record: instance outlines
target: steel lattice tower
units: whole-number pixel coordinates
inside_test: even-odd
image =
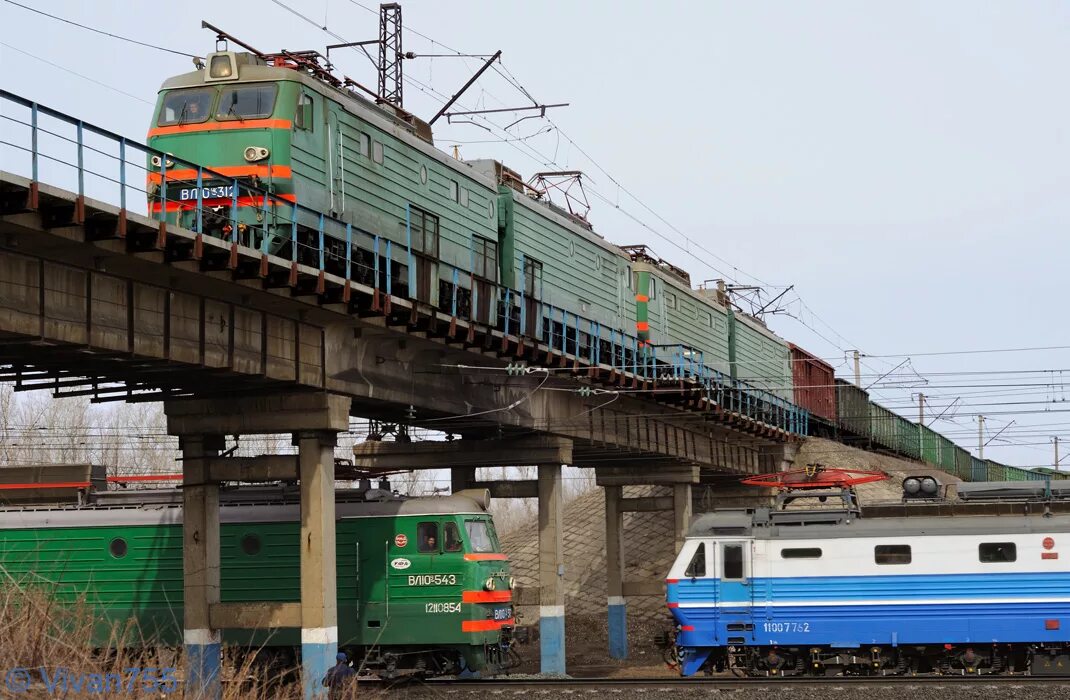
[[[401,6],[397,3],[382,3],[380,7],[379,60],[379,77],[378,92],[384,101],[400,108],[403,104],[403,80],[402,23]]]

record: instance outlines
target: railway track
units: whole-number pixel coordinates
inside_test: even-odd
[[[1070,676],[944,676],[859,676],[837,677],[753,678],[702,677],[696,678],[522,678],[406,680],[360,680],[360,687],[386,690],[403,689],[497,691],[550,690],[608,691],[649,689],[704,688],[711,690],[741,690],[774,687],[827,687],[831,689],[846,686],[923,686],[935,688],[942,686],[1007,686],[1066,688],[1070,694]]]

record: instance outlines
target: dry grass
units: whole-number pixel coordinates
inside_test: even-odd
[[[133,623],[113,626],[107,650],[96,649],[89,642],[98,623],[91,608],[83,603],[61,603],[47,587],[21,585],[8,581],[0,586],[0,697],[36,698],[75,697],[183,697],[181,680],[185,677],[181,650],[156,645],[142,637]],[[302,697],[298,668],[264,662],[268,655],[236,649],[225,649],[223,668],[223,700],[295,700]],[[166,691],[150,682],[146,688],[136,683],[128,687],[129,668],[176,668],[177,689]],[[87,683],[80,691],[58,688],[49,689],[41,673],[43,667],[49,680],[54,680],[58,669],[66,669],[69,679],[85,678]],[[103,692],[92,692],[92,674],[98,674],[108,684]],[[14,693],[11,683],[29,679],[30,685],[24,692]]]

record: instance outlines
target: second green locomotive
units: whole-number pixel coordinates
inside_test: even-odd
[[[501,551],[485,499],[476,492],[433,498],[400,498],[380,489],[340,491],[337,498],[337,591],[339,643],[359,665],[388,677],[406,671],[434,675],[473,671],[494,673],[518,661],[511,648],[515,623],[509,560]],[[21,585],[47,583],[59,603],[86,602],[97,616],[99,636],[93,643],[104,648],[114,627],[134,621],[140,642],[180,647],[183,593],[181,503],[178,490],[97,493],[91,505],[8,507],[0,509],[0,562],[9,580]],[[256,487],[222,492],[220,512],[221,601],[225,602],[300,600],[300,524],[296,492],[282,487]],[[298,629],[224,631],[224,642],[287,657],[301,646]]]

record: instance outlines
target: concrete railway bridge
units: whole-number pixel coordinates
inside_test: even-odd
[[[349,255],[341,262],[324,242],[331,230],[349,242],[359,232],[390,260],[390,244],[319,213],[318,248],[286,259],[143,215],[145,170],[152,149],[6,92],[0,92],[4,172],[0,172],[0,377],[20,390],[49,389],[56,396],[89,396],[95,401],[163,401],[169,432],[181,440],[184,505],[184,628],[190,679],[217,693],[221,629],[247,626],[300,627],[307,693],[333,662],[336,644],[334,476],[336,435],[356,416],[441,430],[460,438],[447,442],[367,442],[355,448],[354,463],[368,472],[450,468],[454,488],[487,487],[493,496],[538,498],[540,574],[537,596],[543,671],[565,672],[561,465],[593,468],[606,496],[610,652],[625,657],[625,596],[662,594],[661,581],[624,581],[620,528],[626,510],[672,510],[678,538],[682,538],[690,517],[692,485],[730,475],[775,470],[791,458],[807,427],[804,410],[711,372],[676,352],[649,366],[625,362],[637,339],[567,316],[557,334],[526,336],[507,317],[486,324],[448,304],[436,306],[392,294],[390,275],[375,274],[369,285],[356,281]],[[218,496],[220,481],[300,480],[302,523],[301,602],[226,605],[220,602]],[[291,432],[299,456],[222,457],[224,436]],[[477,468],[527,465],[539,468],[533,481],[478,481]],[[671,498],[622,499],[622,485],[671,485]],[[579,333],[607,340],[581,347]],[[395,259],[412,258],[410,251],[395,245]]]

